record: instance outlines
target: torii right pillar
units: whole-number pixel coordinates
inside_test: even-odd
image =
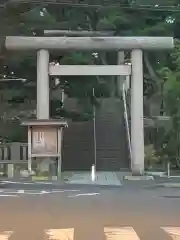
[[[131,54],[132,68],[131,92],[131,137],[132,157],[131,161],[132,173],[134,175],[142,175],[144,172],[144,133],[143,112],[143,54],[142,50],[138,49],[134,49]]]

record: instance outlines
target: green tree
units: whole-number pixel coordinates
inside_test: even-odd
[[[31,4],[18,4],[8,5],[1,13],[1,19],[0,23],[2,38],[6,35],[31,35],[29,36],[43,35],[44,29],[62,29],[79,30],[83,29],[90,30],[112,30],[116,36],[140,36],[144,35],[151,36],[171,36],[180,37],[179,24],[180,26],[180,13],[160,10],[161,5],[177,6],[177,1],[173,0],[164,2],[160,1],[155,3],[151,0],[147,0],[144,4],[151,5],[151,9],[145,8],[140,8],[141,2],[137,1],[122,1],[120,7],[96,8],[75,8],[65,5],[45,5],[40,2],[38,7]],[[24,106],[24,112],[27,116],[27,109],[32,115],[35,107],[36,91],[36,57],[35,53],[2,53],[0,67],[2,76],[11,77],[19,77],[27,79],[25,83],[18,87],[18,89],[9,91],[7,85],[4,87],[2,92],[6,92],[6,100],[0,102],[6,106],[8,97],[9,104],[7,110],[12,117],[12,109],[16,110],[16,116],[19,111],[20,103],[13,105],[11,99],[23,100],[22,107]],[[168,82],[171,84],[174,78],[174,72],[179,73],[178,64],[172,63],[172,57],[169,53],[163,52],[144,52],[144,89],[145,105],[146,109],[155,96],[159,96],[157,105],[167,101],[165,97],[169,96],[170,90],[162,94],[162,87],[167,77],[163,75],[168,73]],[[96,95],[101,96],[107,96],[112,95],[115,80],[112,76],[111,80],[106,81],[106,78],[94,78],[71,77],[62,78],[59,85],[55,86],[51,80],[51,92],[56,91],[63,88],[68,95],[78,98],[83,110],[85,114],[89,104],[92,100],[92,88],[96,88]],[[63,55],[51,53],[51,61],[58,61],[62,64],[116,64],[117,58],[116,53],[98,53],[98,58],[93,57],[93,53],[76,53]],[[59,106],[62,104],[52,99],[53,116],[57,115],[68,114],[61,111],[59,113]],[[129,52],[126,55],[126,61],[130,60]],[[153,11],[153,4],[159,4],[159,7],[155,6]],[[167,105],[164,111],[168,114]],[[108,2],[113,4],[113,0]]]

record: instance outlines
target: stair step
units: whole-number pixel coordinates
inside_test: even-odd
[[[128,168],[128,159],[127,144],[123,112],[122,103],[119,99],[113,98],[106,99],[100,99],[100,107],[96,111],[96,131],[97,153],[97,165],[100,170],[107,170],[112,171],[118,170],[123,167],[124,168]],[[69,128],[64,131],[63,144],[63,169],[70,170],[88,170],[94,162],[94,150],[93,127],[93,121],[77,123],[77,122],[69,122]],[[67,108],[70,109],[70,103]]]

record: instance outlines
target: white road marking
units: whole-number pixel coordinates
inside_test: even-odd
[[[133,228],[131,227],[105,227],[104,230],[104,232],[106,240],[140,240],[140,239]],[[48,240],[74,240],[74,228],[68,228],[66,229],[46,229],[45,232],[46,235]],[[180,240],[180,227],[161,227],[170,237],[171,235],[172,240]],[[4,232],[0,232],[0,240],[9,240],[9,239],[13,233],[13,231],[2,231]]]
[[[54,183],[52,182],[48,182],[38,181],[40,182],[37,181],[32,182],[35,184],[43,184],[52,185]]]
[[[19,193],[24,194],[25,192],[25,190],[18,190],[17,193]]]
[[[33,189],[28,190],[24,189],[3,189],[1,190],[0,191],[0,197],[21,197],[30,195],[33,196],[37,196],[51,194],[67,193],[74,192],[78,192],[81,190],[72,189],[74,190],[68,189],[70,190],[62,189],[64,190],[60,189],[56,189],[52,190],[52,189],[48,191],[39,189],[35,189],[31,190]]]
[[[173,240],[180,240],[180,227],[162,227],[163,230],[170,235]]]
[[[0,233],[0,240],[8,240],[10,236],[11,236],[13,232],[11,231],[5,231],[2,233]]]
[[[10,181],[7,180],[3,181],[3,183],[7,183],[16,184],[31,185],[35,183],[22,182]]]
[[[133,228],[129,227],[105,227],[104,230],[105,235],[106,239],[107,240],[140,240],[140,239],[136,233]]]
[[[23,195],[43,195],[43,193],[39,192],[27,192],[23,193]],[[21,194],[21,196],[22,196],[22,195]]]
[[[50,194],[51,193],[62,193],[75,192],[79,192],[81,190],[62,190],[54,189],[56,190],[51,190]]]
[[[45,233],[48,237],[49,240],[73,240],[74,238],[74,228],[69,228],[67,229],[50,229],[45,231]]]
[[[57,192],[55,191],[60,192],[79,192],[81,190],[71,189],[52,189],[53,192]]]
[[[69,198],[73,198],[83,196],[93,196],[101,194],[99,193],[81,193],[83,194],[79,194],[68,196]]]
[[[38,181],[40,182],[35,181],[31,182],[25,182],[21,181],[23,182],[19,181],[11,181],[5,180],[1,182],[5,183],[18,184],[29,185],[42,184],[51,185],[55,183],[51,182],[46,182]]]
[[[51,192],[43,190],[42,189],[41,194],[46,194],[51,193]]]
[[[0,194],[0,197],[20,197],[18,195],[6,194]]]
[[[42,195],[42,193],[38,192],[37,193],[33,192],[35,193],[31,192],[26,192],[22,193],[24,192],[12,191],[6,191],[8,192],[3,192],[9,195],[10,194],[14,195],[12,194],[14,194],[18,196],[20,196],[20,194],[26,195]],[[4,195],[4,194],[3,193],[3,195]],[[21,196],[22,196],[23,195],[21,195]]]

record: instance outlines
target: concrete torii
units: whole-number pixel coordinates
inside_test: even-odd
[[[172,37],[95,37],[37,37],[15,36],[7,36],[5,40],[5,46],[7,50],[17,50],[15,51],[32,50],[37,51],[37,119],[49,119],[49,75],[59,76],[66,75],[117,75],[115,76],[123,75],[125,76],[132,75],[131,92],[131,129],[132,167],[132,174],[142,175],[144,171],[144,136],[143,113],[143,50],[168,50],[174,48],[174,41]],[[122,51],[127,50],[131,51],[131,66],[127,65],[111,65],[107,66],[105,65],[101,66],[91,65],[86,66],[72,65],[60,65],[62,66],[49,65],[49,50],[72,51]]]

